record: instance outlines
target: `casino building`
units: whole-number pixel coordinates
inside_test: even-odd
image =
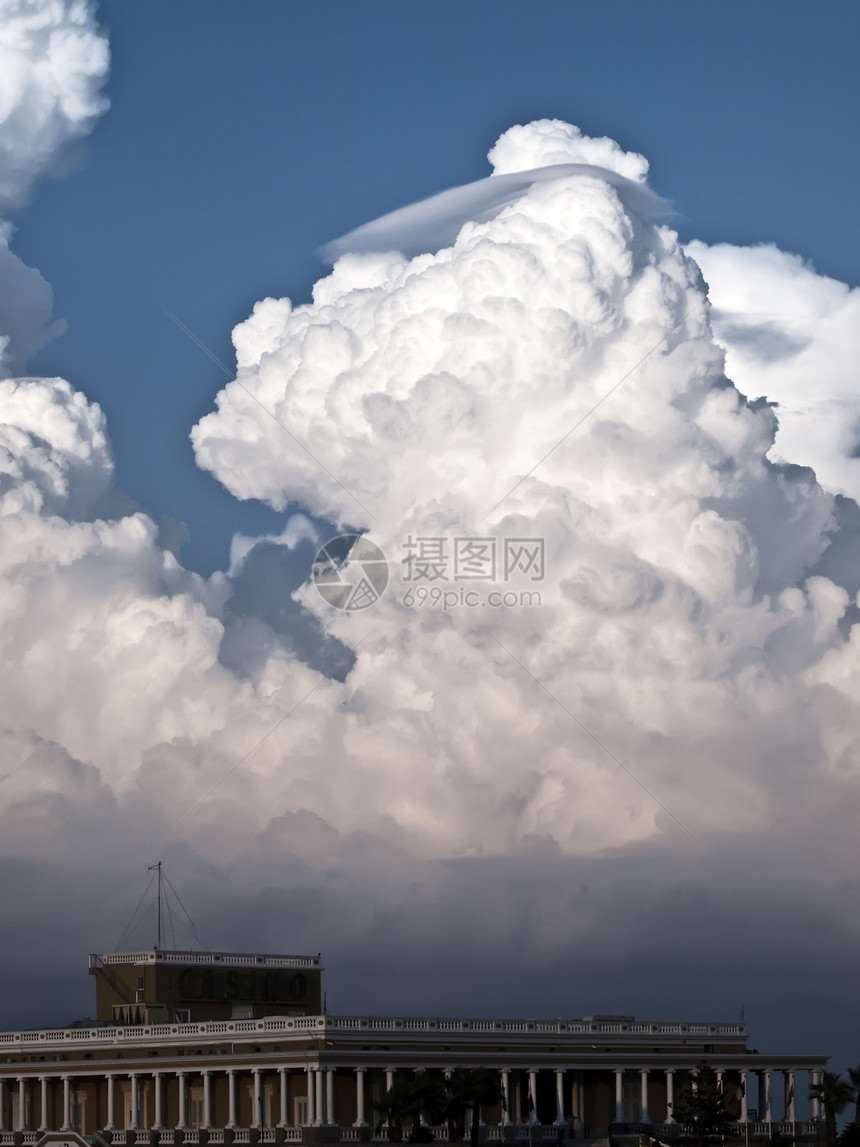
[[[826,1066],[827,1056],[762,1055],[750,1050],[744,1023],[642,1021],[630,1016],[593,1016],[564,1020],[336,1016],[323,1013],[320,956],[267,955],[155,950],[90,956],[89,970],[96,980],[97,1020],[60,1028],[0,1033],[0,1145],[65,1143],[182,1144],[330,1143],[388,1138],[374,1103],[395,1083],[422,1071],[444,1073],[461,1066],[497,1069],[504,1101],[481,1111],[482,1139],[603,1140],[637,1134],[668,1140],[680,1134],[671,1114],[676,1097],[695,1086],[695,1071],[704,1061],[716,1071],[739,1141],[768,1138],[780,1131],[798,1138],[815,1138],[821,1113],[813,1103],[810,1120],[798,1120],[795,1101]]]

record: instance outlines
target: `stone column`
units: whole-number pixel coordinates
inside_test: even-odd
[[[284,1067],[279,1067],[280,1099],[280,1109],[278,1126],[283,1128],[289,1125],[288,1096],[288,1069]]]
[[[67,1075],[63,1075],[63,1119],[61,1129],[63,1131],[68,1131],[72,1129],[71,1118],[71,1077]]]
[[[811,1112],[813,1120],[820,1120],[821,1116],[821,1100],[814,1097],[811,1101]],[[811,1084],[814,1086],[821,1084],[821,1075],[819,1069],[814,1069],[810,1072],[811,1080]]]
[[[5,1118],[5,1105],[6,1095],[5,1078],[0,1077],[0,1131],[6,1131]]]
[[[326,1123],[329,1125],[335,1125],[334,1094],[334,1068],[328,1067],[325,1072],[326,1076]]]
[[[365,1115],[365,1097],[364,1086],[366,1067],[355,1067],[356,1083],[356,1118],[354,1126],[359,1127],[367,1126]]]
[[[640,1069],[640,1122],[645,1123],[650,1121],[648,1105],[648,1068]]]
[[[43,1132],[48,1130],[48,1076],[40,1076],[41,1092],[41,1101],[40,1124],[38,1130]]]
[[[537,1073],[537,1069],[529,1068],[528,1073],[529,1105],[529,1123],[536,1123],[539,1121],[537,1107],[537,1085],[536,1081]]]
[[[26,1130],[26,1077],[17,1077],[18,1087],[18,1109],[17,1126],[16,1130]]]
[[[314,1071],[313,1066],[309,1065],[306,1067],[307,1089],[307,1121],[308,1125],[315,1125],[316,1121],[315,1098]]]
[[[566,1124],[564,1109],[564,1068],[555,1068],[556,1084],[556,1093],[557,1113],[555,1122],[556,1126],[561,1126]]]
[[[623,1069],[614,1069],[615,1083],[615,1122],[623,1122],[623,1094],[622,1089]]]
[[[771,1084],[771,1069],[768,1068],[763,1071],[764,1083],[765,1111],[765,1121],[768,1125],[772,1123],[772,1107]]]
[[[666,1123],[674,1123],[674,1073],[675,1069],[666,1069],[665,1073],[666,1079]]]
[[[317,1067],[314,1074],[315,1086],[315,1101],[316,1117],[315,1121],[316,1125],[322,1125],[324,1122],[323,1099],[323,1073],[321,1068]]]
[[[577,1124],[580,1125],[579,1135],[584,1133],[580,1130],[583,1123],[583,1072],[579,1071],[573,1071],[573,1086],[570,1095],[570,1116],[574,1134],[577,1134]]]
[[[228,1118],[227,1127],[231,1129],[236,1128],[237,1122],[236,1087],[235,1070],[228,1069],[226,1073],[227,1077],[228,1103]]]
[[[395,1068],[386,1068],[386,1090],[390,1090],[394,1087],[395,1072]]]
[[[506,1126],[511,1123],[510,1114],[510,1069],[501,1069],[500,1074],[502,1094],[503,1093],[501,1125]]]
[[[252,1068],[253,1082],[253,1104],[254,1110],[252,1116],[252,1127],[259,1129],[263,1127],[262,1094],[262,1077],[260,1068]]]
[[[152,1127],[155,1131],[162,1129],[164,1121],[163,1082],[163,1073],[159,1072],[153,1073],[154,1085],[154,1115]]]
[[[203,1079],[203,1107],[201,1124],[201,1128],[207,1129],[211,1126],[212,1120],[211,1070],[203,1070],[201,1074]]]
[[[795,1073],[793,1069],[789,1069],[784,1072],[785,1080],[785,1119],[792,1124],[796,1122],[795,1099]]]
[[[134,1073],[130,1073],[130,1098],[131,1112],[129,1128],[135,1130],[139,1128],[138,1117],[138,1076]],[[65,1094],[64,1096],[64,1107],[65,1105]]]
[[[115,1077],[112,1073],[108,1073],[106,1077],[107,1087],[107,1120],[105,1126],[105,1130],[115,1130]]]
[[[742,1069],[740,1073],[741,1083],[741,1094],[740,1117],[740,1121],[744,1123],[748,1121],[747,1077],[747,1069]]]
[[[185,1129],[187,1125],[187,1094],[185,1082],[185,1077],[186,1073],[179,1070],[176,1074],[178,1081],[178,1114],[177,1129]]]

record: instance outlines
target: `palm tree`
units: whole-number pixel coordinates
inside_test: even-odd
[[[854,1089],[855,1108],[854,1125],[860,1128],[860,1066],[847,1069],[847,1073],[850,1083]]]
[[[392,1142],[403,1142],[403,1119],[411,1116],[415,1121],[419,1109],[415,1080],[402,1080],[387,1090],[379,1100],[374,1101],[373,1105],[383,1118],[388,1127],[388,1139]]]
[[[855,1088],[851,1082],[842,1079],[838,1073],[823,1071],[820,1081],[811,1085],[809,1089],[809,1098],[820,1102],[824,1108],[828,1147],[835,1147],[837,1136],[836,1118],[856,1096]]]
[[[470,1141],[473,1147],[477,1147],[480,1127],[480,1108],[495,1104],[503,1098],[503,1093],[497,1072],[486,1068],[477,1068],[469,1069],[457,1068],[449,1076],[446,1084],[449,1097],[448,1106],[448,1120],[452,1138],[465,1140],[465,1109],[471,1106],[472,1116]]]

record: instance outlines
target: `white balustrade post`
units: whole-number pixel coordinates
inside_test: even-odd
[[[648,1102],[649,1098],[648,1091],[648,1068],[640,1069],[640,1122],[645,1123],[649,1122],[649,1115]]]
[[[71,1078],[68,1074],[63,1077],[63,1120],[61,1128],[62,1131],[68,1131],[72,1129],[71,1118]]]
[[[307,1086],[307,1121],[308,1125],[312,1126],[316,1124],[314,1069],[311,1065],[306,1066]]]
[[[154,1115],[152,1127],[155,1131],[162,1129],[164,1120],[163,1085],[163,1074],[160,1072],[153,1073],[154,1087]]]
[[[321,1126],[324,1122],[323,1097],[323,1072],[321,1068],[317,1067],[314,1074],[315,1080],[315,1098],[316,1118],[315,1123]]]
[[[203,1086],[203,1106],[201,1124],[201,1128],[210,1129],[212,1121],[212,1105],[211,1082],[211,1070],[202,1070]]]
[[[187,1094],[185,1082],[185,1077],[186,1073],[179,1070],[176,1074],[178,1081],[178,1114],[177,1129],[185,1129],[187,1125]]]
[[[674,1069],[669,1068],[665,1070],[666,1082],[666,1123],[670,1124],[674,1122]]]
[[[227,1127],[232,1129],[236,1127],[237,1123],[236,1084],[235,1071],[231,1069],[227,1069],[228,1106],[228,1118]]]
[[[501,1123],[504,1127],[511,1123],[510,1112],[510,1070],[506,1068],[500,1071],[502,1094],[503,1094]]]
[[[623,1098],[622,1085],[623,1069],[614,1069],[615,1083],[615,1122],[621,1123],[623,1119]]]
[[[112,1073],[108,1073],[106,1077],[107,1087],[107,1120],[105,1126],[105,1130],[115,1130],[115,1078]]]
[[[740,1073],[741,1081],[741,1094],[740,1121],[744,1123],[748,1122],[748,1108],[747,1085],[747,1073],[746,1069],[742,1069]]]
[[[564,1098],[564,1068],[555,1068],[556,1084],[556,1098],[557,1112],[555,1122],[556,1126],[560,1126],[565,1125]]]
[[[280,1098],[279,1127],[283,1128],[289,1125],[288,1098],[288,1069],[284,1067],[279,1067]]]
[[[359,1127],[366,1126],[365,1109],[365,1094],[364,1087],[366,1067],[358,1067],[354,1069],[356,1077],[356,1118],[354,1126]]]
[[[41,1094],[40,1104],[41,1108],[40,1115],[40,1124],[38,1130],[43,1132],[48,1130],[48,1076],[40,1076]]]

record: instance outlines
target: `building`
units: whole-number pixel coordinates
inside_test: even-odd
[[[476,1066],[497,1070],[505,1101],[481,1112],[485,1139],[605,1139],[612,1123],[616,1133],[639,1131],[642,1124],[663,1140],[679,1134],[671,1112],[677,1095],[694,1085],[696,1069],[704,1062],[715,1069],[740,1139],[768,1138],[779,1130],[797,1137],[815,1137],[820,1113],[813,1103],[812,1121],[797,1121],[795,1100],[826,1067],[826,1056],[761,1055],[750,1050],[744,1023],[640,1021],[631,1016],[590,1016],[566,1021],[339,1016],[322,1014],[320,957],[154,950],[91,956],[89,971],[96,979],[97,1020],[62,1028],[0,1033],[0,1146],[56,1141],[48,1132],[77,1133],[94,1143],[205,1144],[362,1141],[383,1134],[374,1104],[393,1083],[419,1071],[440,1072]]]

